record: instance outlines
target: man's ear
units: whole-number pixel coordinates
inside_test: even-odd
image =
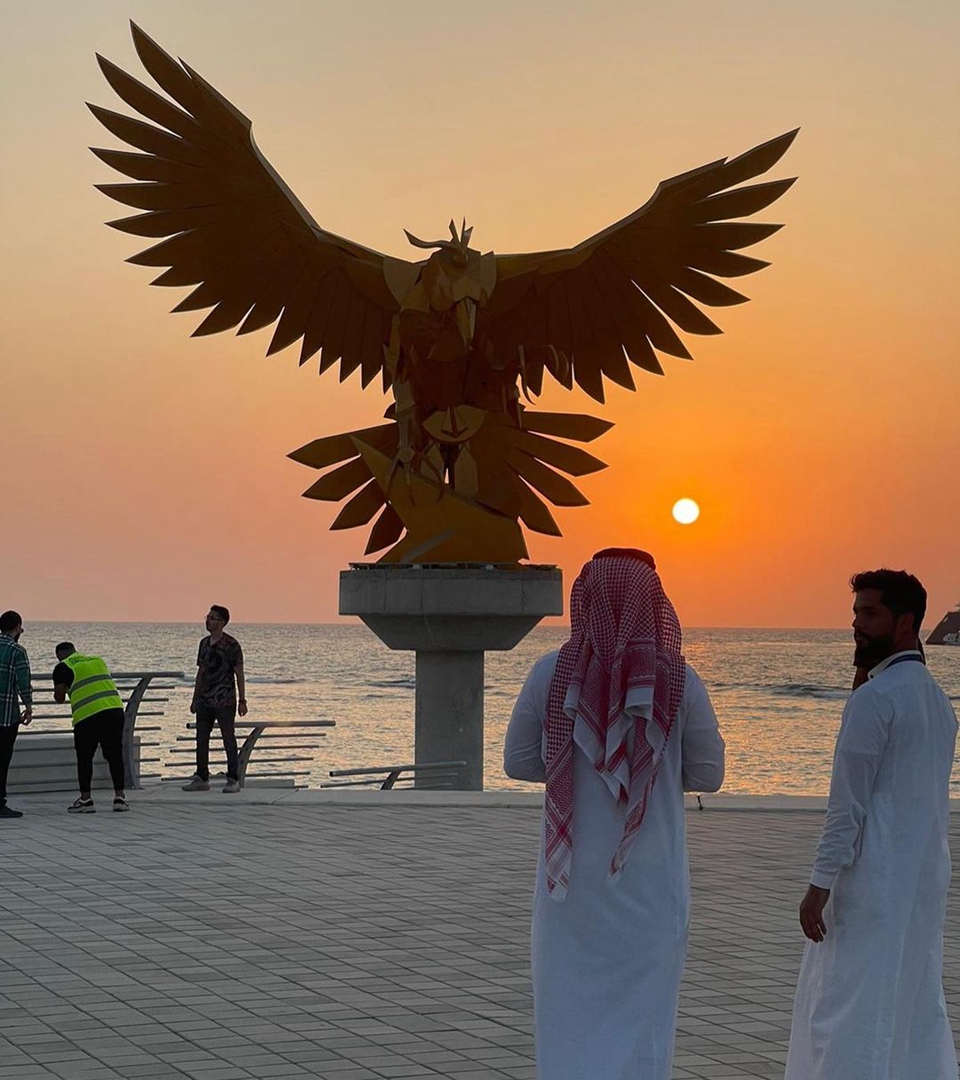
[[[919,638],[919,628],[915,624],[915,616],[911,613],[905,613],[896,617],[895,628],[895,639],[899,642],[910,641],[912,647]]]

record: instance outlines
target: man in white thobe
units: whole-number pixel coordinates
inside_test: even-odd
[[[504,771],[513,778],[546,783],[544,818],[533,905],[531,953],[537,1074],[540,1080],[671,1080],[679,994],[690,920],[690,886],[685,831],[683,790],[718,791],[724,776],[724,745],[705,686],[682,656],[680,624],[647,552],[613,547],[597,553],[583,568],[570,594],[570,641],[535,664],[516,703],[504,743]]]
[[[948,838],[949,782],[957,730],[955,710],[925,667],[917,636],[926,606],[926,593],[916,578],[901,571],[879,570],[853,577],[857,681],[844,711],[836,747],[827,816],[808,891],[800,907],[801,927],[808,938],[797,987],[785,1080],[958,1080],[957,1060],[942,985],[944,915],[951,868]]]

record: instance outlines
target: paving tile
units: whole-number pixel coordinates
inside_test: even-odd
[[[36,799],[15,829],[4,830],[0,912],[0,1074],[21,1080],[299,1080],[314,1076],[334,1080],[535,1080],[528,954],[529,913],[540,814],[533,808],[449,805],[392,807],[245,803],[228,807],[136,801],[120,832],[110,818],[67,823],[59,805]],[[694,903],[689,953],[681,995],[674,1080],[755,1080],[782,1077],[795,979],[802,949],[795,914],[822,819],[815,812],[711,810],[688,819]],[[951,896],[945,942],[945,988],[952,1018],[960,1018],[960,903]],[[960,818],[952,827],[955,847],[960,847]]]

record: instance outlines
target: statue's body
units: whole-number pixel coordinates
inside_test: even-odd
[[[395,397],[384,425],[314,441],[291,455],[296,461],[327,471],[306,495],[346,503],[332,528],[354,527],[376,519],[367,547],[388,561],[513,562],[527,555],[519,521],[536,531],[560,535],[545,500],[564,507],[587,502],[566,475],[579,476],[604,467],[602,461],[563,440],[590,442],[611,425],[594,417],[529,410],[521,401],[540,394],[545,369],[568,388],[575,382],[599,402],[604,400],[603,377],[633,390],[631,364],[661,374],[656,352],[690,358],[674,327],[701,335],[721,332],[692,300],[714,307],[740,303],[747,298],[715,279],[748,274],[768,264],[738,253],[781,227],[730,221],[762,210],[786,191],[792,179],[737,187],[773,167],[792,142],[793,131],[730,161],[721,160],[663,182],[642,209],[572,249],[524,255],[482,254],[469,246],[472,229],[450,225],[450,240],[410,242],[433,253],[416,263],[384,256],[321,229],[255,147],[250,121],[186,64],[178,63],[137,28],[132,31],[141,62],[170,99],[162,97],[100,57],[101,68],[116,92],[152,125],[91,106],[105,127],[142,153],[95,150],[102,160],[139,183],[100,186],[112,198],[146,212],[110,224],[136,235],[167,238],[128,261],[166,269],[154,284],[196,287],[175,311],[212,309],[194,333],[249,332],[277,322],[268,355],[302,339],[300,364],[320,352],[320,372],[339,362],[341,381],[358,368],[364,386],[378,376]]]

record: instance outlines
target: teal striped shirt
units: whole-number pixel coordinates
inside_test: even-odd
[[[20,723],[20,703],[27,707],[32,701],[30,681],[31,677],[28,657],[25,649],[9,635],[0,633],[0,727],[9,727]]]

